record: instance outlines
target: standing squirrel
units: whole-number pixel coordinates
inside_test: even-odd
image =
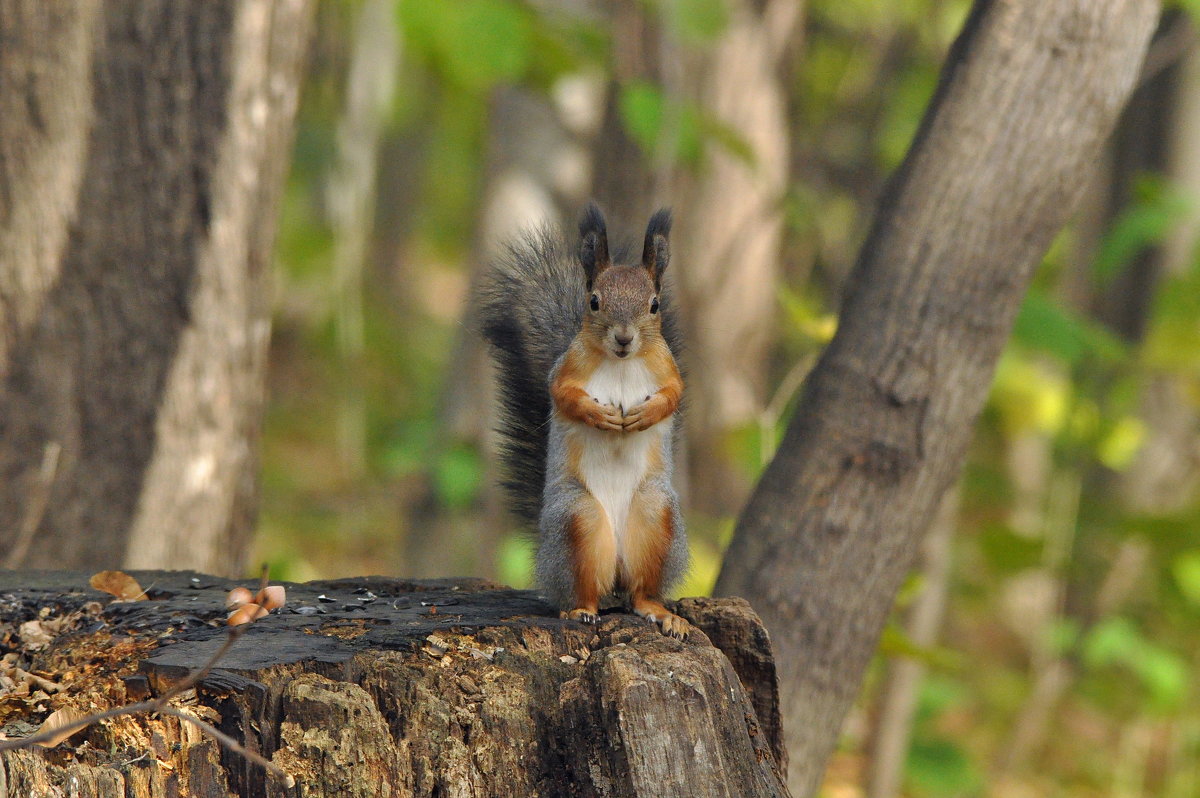
[[[687,570],[687,544],[677,496],[671,484],[674,436],[683,383],[674,355],[679,350],[677,328],[661,281],[669,260],[670,212],[661,209],[649,220],[640,264],[617,265],[610,257],[605,220],[597,205],[591,203],[582,216],[576,254],[558,236],[544,231],[529,235],[509,247],[507,256],[494,266],[483,291],[481,309],[484,335],[491,342],[498,367],[505,486],[518,517],[539,530],[534,574],[539,587],[566,617],[595,624],[602,598],[612,593],[626,594],[635,613],[660,625],[664,634],[686,639],[691,625],[662,606],[661,594]]]

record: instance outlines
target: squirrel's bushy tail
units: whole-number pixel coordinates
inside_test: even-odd
[[[499,433],[504,485],[513,512],[529,528],[536,530],[541,512],[551,412],[548,376],[581,328],[587,300],[584,272],[576,246],[568,243],[560,234],[544,228],[527,233],[510,243],[489,270],[478,296],[482,332],[492,346],[499,394]],[[669,291],[665,284],[659,294],[663,335],[677,362],[680,356],[681,338]],[[594,205],[589,206],[580,225],[581,235],[592,229],[600,232],[607,248],[607,237],[601,212]],[[625,261],[629,247],[622,247],[614,253],[614,261]]]
[[[557,359],[565,352],[581,326],[586,299],[583,273],[574,253],[560,235],[544,229],[528,233],[506,247],[504,254],[494,262],[480,292],[480,312],[483,334],[492,346],[499,392],[499,428],[504,475],[503,484],[514,512],[529,528],[536,528],[541,509],[550,418],[549,375]]]

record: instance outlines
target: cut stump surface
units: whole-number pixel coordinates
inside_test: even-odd
[[[605,613],[596,627],[560,619],[537,595],[475,580],[411,581],[372,577],[287,585],[287,605],[254,624],[195,690],[182,693],[171,705],[210,723],[286,770],[297,782],[291,789],[175,717],[139,715],[101,721],[54,747],[0,753],[0,796],[65,795],[158,798],[162,796],[604,796],[787,796],[776,760],[782,750],[774,667],[765,630],[747,603],[737,599],[685,599],[676,610],[699,629],[685,644],[663,636],[651,624],[626,613]],[[11,572],[0,575],[0,642],[5,658],[0,674],[0,732],[9,737],[28,736],[52,711],[66,707],[90,713],[159,695],[206,661],[225,640],[225,595],[237,583],[191,572],[132,572],[151,599],[122,603],[89,588],[85,573]]]

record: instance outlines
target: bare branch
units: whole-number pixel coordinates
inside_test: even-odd
[[[225,641],[203,665],[169,688],[161,697],[150,703],[156,704],[156,709],[164,708],[169,700],[194,686],[208,675],[217,662],[224,657],[249,626],[248,623],[237,626],[229,627],[227,636]]]
[[[261,755],[244,747],[231,737],[225,734],[209,724],[192,715],[173,707],[166,706],[159,709],[160,713],[173,716],[192,724],[227,748],[263,768],[281,780],[289,789],[295,785],[295,780],[293,776]]]

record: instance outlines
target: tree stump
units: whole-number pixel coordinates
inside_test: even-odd
[[[626,613],[606,612],[595,627],[560,619],[536,594],[474,580],[411,581],[372,577],[287,585],[287,606],[253,623],[210,674],[170,704],[209,723],[286,770],[297,782],[291,788],[175,716],[140,714],[100,721],[54,747],[0,753],[0,798],[51,795],[156,798],[160,796],[658,796],[787,796],[777,761],[782,749],[774,665],[765,631],[751,607],[740,599],[684,599],[676,608],[698,628],[685,644],[663,636],[647,622]],[[89,588],[87,574],[25,571],[0,574],[0,641],[7,656],[0,667],[0,732],[10,738],[30,735],[53,710],[69,707],[90,713],[160,695],[210,658],[226,639],[224,598],[234,582],[191,572],[133,572],[150,600],[121,602]]]

